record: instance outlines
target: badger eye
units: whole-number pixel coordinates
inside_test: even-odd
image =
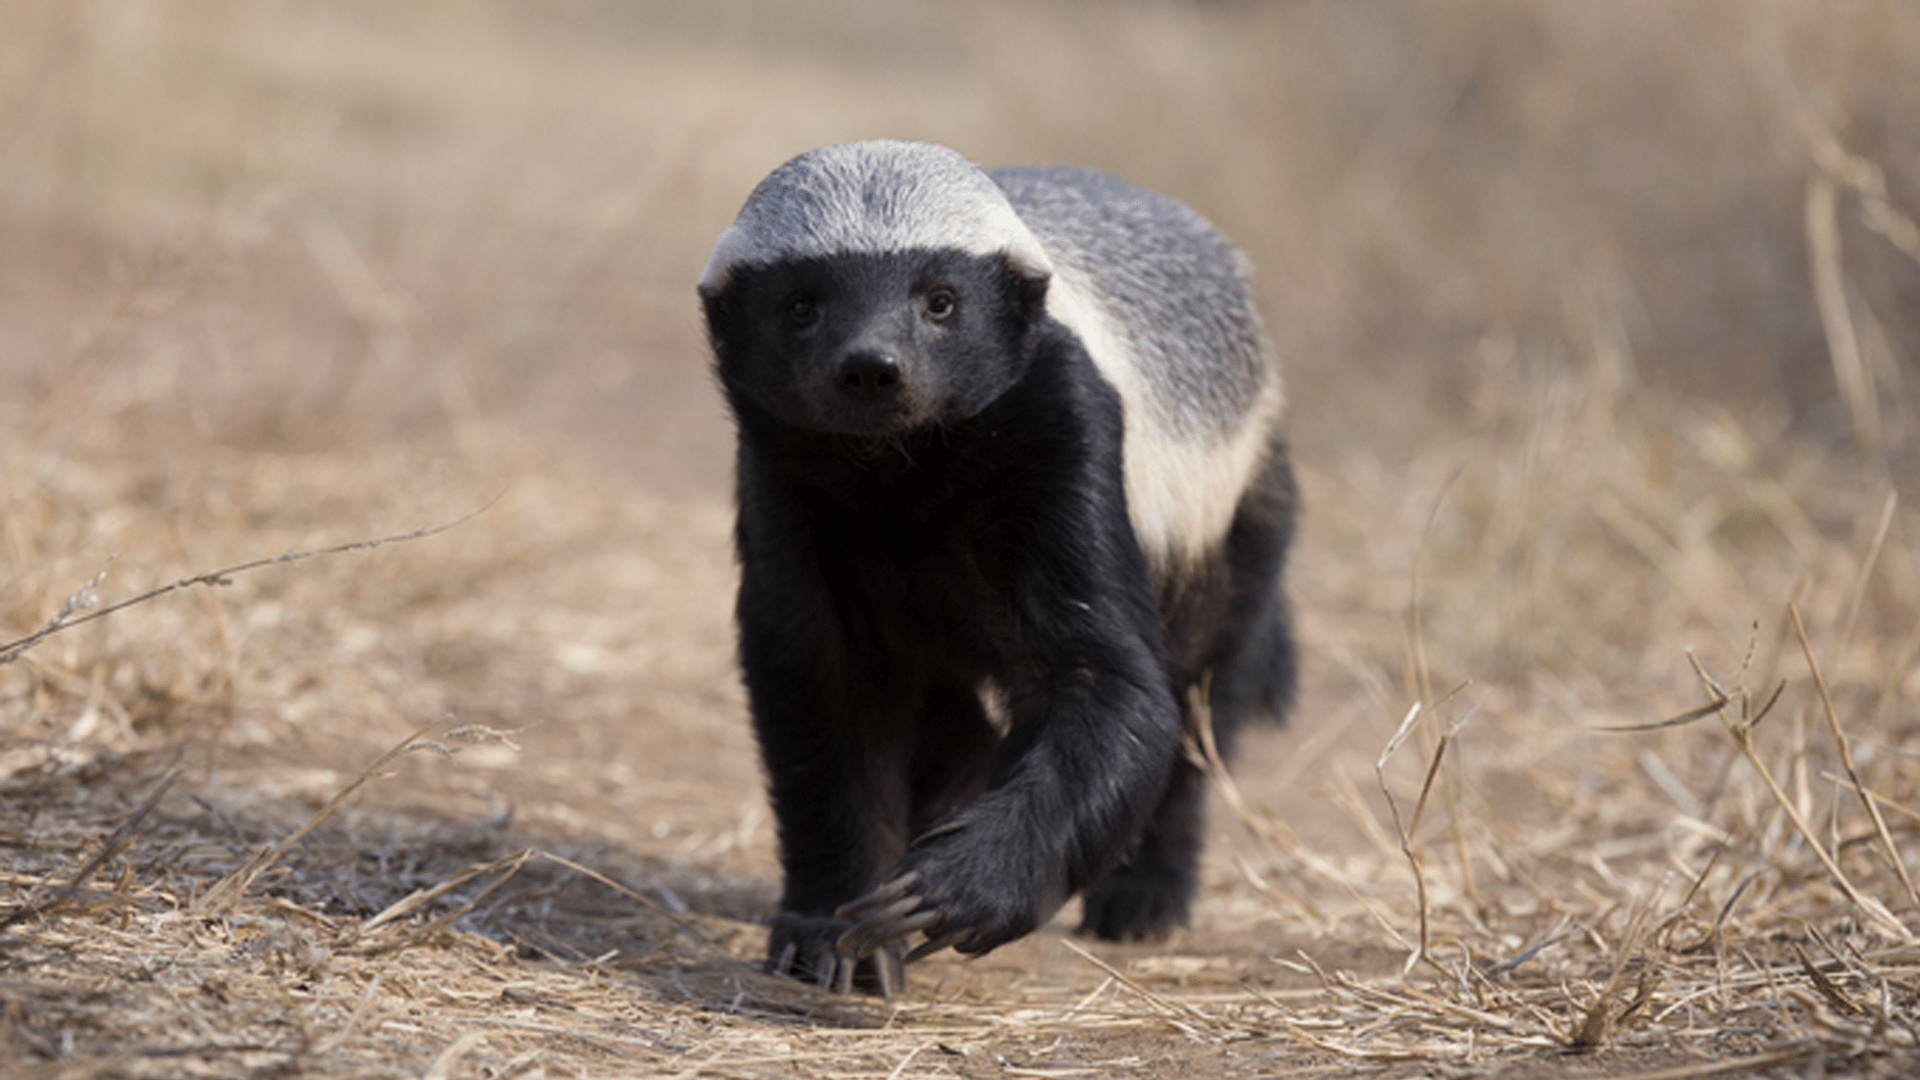
[[[957,297],[951,289],[939,288],[927,294],[924,303],[926,315],[935,322],[943,322],[951,318],[957,308]]]
[[[803,326],[809,325],[814,322],[818,315],[817,307],[812,297],[802,296],[797,296],[790,299],[787,306],[787,313],[791,321],[796,325]]]

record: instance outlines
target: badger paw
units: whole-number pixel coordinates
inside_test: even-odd
[[[842,918],[806,915],[783,911],[776,915],[770,930],[765,970],[772,974],[812,982],[822,990],[843,993],[858,992],[881,995],[889,1000],[905,986],[904,945],[881,945],[855,957],[836,948],[837,943],[853,925]]]
[[[918,839],[900,865],[901,872],[887,883],[835,911],[849,926],[835,943],[838,954],[856,959],[902,943],[915,932],[924,932],[926,938],[903,956],[907,964],[948,946],[975,956],[1032,931],[1056,910],[1065,897],[1065,867],[1045,855],[1034,839],[1039,830],[1029,827],[1019,816],[976,803]]]
[[[1101,884],[1085,895],[1079,933],[1115,942],[1159,941],[1188,923],[1189,906],[1194,887],[1191,875],[1170,871],[1138,871],[1127,865],[1114,870]]]

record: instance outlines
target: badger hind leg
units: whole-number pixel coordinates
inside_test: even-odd
[[[1212,676],[1210,704],[1216,736],[1223,759],[1230,755],[1231,741],[1241,722],[1252,717],[1282,722],[1293,702],[1297,681],[1297,653],[1291,611],[1284,586],[1285,566],[1295,529],[1299,494],[1285,443],[1276,439],[1257,483],[1242,498],[1225,544],[1230,580],[1228,614],[1209,659]]]
[[[1206,775],[1182,755],[1173,762],[1167,781],[1131,855],[1085,895],[1079,932],[1112,941],[1158,941],[1188,923],[1191,901],[1197,887],[1197,869],[1206,834]],[[1213,669],[1207,710],[1215,746],[1223,760],[1231,760],[1239,729],[1247,719],[1267,715],[1277,719],[1292,691],[1292,647],[1284,603],[1277,601],[1261,611],[1258,623],[1248,627],[1230,661]],[[1182,695],[1185,729],[1195,731],[1198,719],[1191,712],[1191,701]]]
[[[1194,590],[1163,616],[1171,665],[1187,677],[1174,676],[1187,730],[1196,730],[1187,690],[1194,685],[1208,685],[1208,718],[1221,759],[1230,761],[1240,728],[1251,718],[1282,720],[1294,697],[1297,662],[1291,615],[1282,582],[1286,554],[1292,538],[1297,494],[1285,447],[1276,442],[1258,483],[1243,496],[1223,548],[1224,588]],[[1156,940],[1187,924],[1206,827],[1205,776],[1183,756],[1173,762],[1165,785],[1131,855],[1085,895],[1080,932],[1113,941]]]
[[[1195,890],[1198,857],[1205,834],[1205,781],[1198,769],[1184,759],[1176,761],[1160,798],[1131,856],[1085,895],[1079,932],[1112,941],[1147,941],[1160,939],[1188,922],[1190,903]]]

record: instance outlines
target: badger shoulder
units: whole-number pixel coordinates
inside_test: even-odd
[[[1047,312],[1077,336],[1102,376],[1121,396],[1125,415],[1124,460],[1129,516],[1144,554],[1162,569],[1203,557],[1225,537],[1243,495],[1257,482],[1276,443],[1283,401],[1280,371],[1249,295],[1247,261],[1219,231],[1185,205],[1094,170],[1074,167],[997,169],[989,174],[1052,264]]]

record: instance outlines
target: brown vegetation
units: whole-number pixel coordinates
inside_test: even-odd
[[[916,5],[653,4],[72,5],[0,3],[0,1074],[494,1076],[1639,1075],[1909,1073],[1920,1054],[1920,521],[1913,482],[1920,320],[1920,16],[1888,3]],[[1293,581],[1306,650],[1305,695],[1289,729],[1256,733],[1221,792],[1197,925],[1162,946],[1111,947],[1048,930],[975,962],[932,958],[893,1005],[828,997],[756,970],[777,881],[771,835],[730,655],[726,427],[708,381],[690,289],[708,245],[760,174],[808,145],[883,134],[947,141],[983,163],[1079,161],[1189,200],[1248,248],[1286,362],[1308,514]],[[82,625],[88,612],[173,582],[178,589]]]

